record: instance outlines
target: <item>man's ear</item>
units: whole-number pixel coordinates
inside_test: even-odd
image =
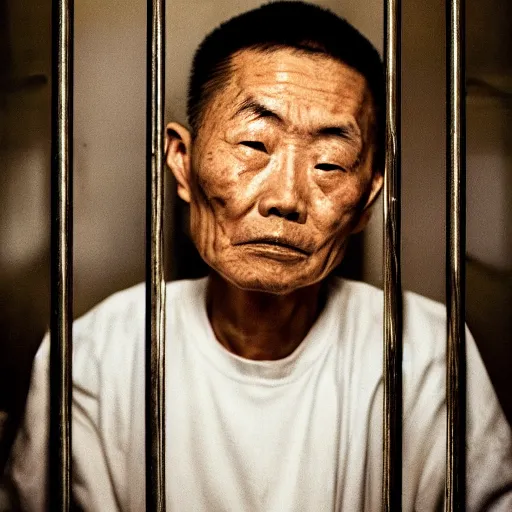
[[[372,212],[372,208],[379,195],[383,185],[383,173],[379,171],[375,171],[372,177],[371,188],[366,204],[362,212],[358,222],[352,232],[352,234],[358,233],[364,229],[368,223],[371,217]]]
[[[177,181],[177,191],[180,198],[189,203],[191,199],[190,186],[191,162],[192,137],[188,129],[176,122],[167,124],[166,131],[165,151],[166,157],[166,163],[173,173]]]

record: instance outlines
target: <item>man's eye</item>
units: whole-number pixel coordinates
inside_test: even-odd
[[[315,166],[316,169],[327,171],[337,171],[335,170],[341,171],[345,171],[345,169],[338,165],[329,163],[320,163]]]
[[[260,151],[267,153],[267,150],[265,146],[262,142],[256,141],[241,141],[240,144],[255,150]]]

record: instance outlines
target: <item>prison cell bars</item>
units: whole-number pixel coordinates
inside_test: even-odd
[[[51,310],[50,399],[50,467],[49,504],[52,511],[68,511],[70,506],[71,449],[71,345],[72,293],[72,105],[73,0],[52,0],[52,113]],[[464,56],[464,0],[450,0],[447,5],[447,244],[447,450],[446,511],[464,510],[465,494],[465,392],[464,271],[463,260],[465,249],[465,137]],[[148,0],[147,201],[146,312],[146,511],[165,511],[165,404],[164,400],[165,290],[163,267],[163,150],[165,7],[163,0]],[[384,401],[382,509],[388,512],[401,511],[402,415],[402,305],[400,263],[400,56],[401,0],[385,0],[386,132],[386,171],[384,187]]]
[[[447,48],[446,58],[447,62],[447,193],[446,268],[447,334],[446,384],[447,402],[447,444],[446,467],[446,489],[445,496],[447,512],[456,512],[465,510],[466,378],[465,339],[465,223],[466,217],[465,202],[465,165],[466,161],[465,130],[465,7],[464,0],[452,0],[446,4],[447,28],[446,32]]]
[[[401,133],[400,129],[401,115],[401,0],[386,0],[384,22],[384,53],[386,88],[385,156],[384,193],[383,201],[384,215],[384,249],[383,262],[384,284],[384,326],[383,339],[384,345],[383,378],[384,388],[382,506],[383,512],[395,512],[401,510],[402,469],[402,299],[401,276],[401,199],[400,194],[401,172]]]
[[[146,490],[146,510],[152,512],[164,512],[166,507],[165,496],[165,289],[163,242],[164,183],[164,139],[163,135],[164,113],[165,35],[165,0],[148,0],[147,7],[147,112],[146,161],[147,170],[146,233],[146,343],[145,374]]]
[[[71,448],[71,372],[72,354],[71,349],[72,327],[72,151],[73,129],[72,115],[73,111],[73,0],[54,0],[52,4],[52,76],[51,209],[51,274],[50,325],[51,340],[50,349],[50,418],[49,483],[48,496],[49,511],[68,511],[70,504]]]

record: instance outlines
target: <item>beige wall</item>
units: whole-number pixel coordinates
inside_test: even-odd
[[[87,0],[75,3],[75,262],[77,311],[81,312],[112,290],[142,279],[144,222],[145,80],[145,2]],[[442,12],[416,0],[410,8],[423,22],[404,24],[404,113],[404,284],[416,290],[440,298],[444,281],[440,275],[444,251],[439,241],[439,230],[442,226],[444,198],[442,179],[444,153],[443,116],[444,112],[442,48]],[[34,110],[24,92],[11,102],[13,106],[9,120],[16,125],[17,139],[27,142],[20,148],[8,147],[8,173],[11,177],[8,207],[3,210],[1,226],[5,243],[1,255],[4,265],[15,265],[48,249],[47,221],[48,202],[48,106],[38,106],[40,119],[30,138],[26,138],[26,120],[32,118]],[[260,3],[256,1],[177,1],[167,2],[168,49],[167,54],[167,117],[184,121],[187,76],[193,51],[205,33],[227,17]],[[318,2],[346,16],[382,50],[382,6],[379,0],[367,1],[363,10],[358,0],[341,2],[331,1]],[[375,227],[368,238],[367,275],[370,281],[378,283],[381,259],[380,228]],[[31,68],[49,75],[48,40],[41,34],[40,43],[15,59],[28,71],[26,53],[40,56],[31,60]],[[20,31],[21,27],[48,27],[36,17],[24,14],[23,2],[11,2],[14,28],[22,45],[31,44]],[[48,102],[47,88],[33,101]],[[428,200],[422,196],[429,189]],[[41,15],[50,15],[47,8]]]
[[[81,312],[115,289],[143,279],[145,107],[145,1],[86,0],[75,3],[75,247],[77,312]],[[403,277],[405,287],[441,300],[444,295],[444,227],[445,205],[444,174],[445,147],[444,50],[444,2],[412,0],[403,3]],[[37,92],[25,92],[9,96],[9,132],[2,145],[4,173],[8,180],[0,222],[1,237],[0,260],[3,272],[23,267],[48,250],[47,216],[48,212],[49,131],[48,86]],[[495,190],[489,187],[488,209],[471,190],[482,191],[482,172],[470,175],[469,247],[478,255],[493,254],[492,261],[511,261],[510,238],[510,200],[510,153],[502,139],[509,132],[503,128],[510,118],[501,113],[489,115],[470,114],[469,143],[481,140],[475,128],[486,122],[497,135],[486,142],[484,150],[470,150],[469,167],[475,162],[479,169],[491,161]],[[227,17],[259,4],[257,0],[241,2],[176,0],[168,2],[167,115],[169,119],[184,120],[187,75],[193,50],[205,32]],[[17,72],[41,72],[49,75],[49,2],[31,11],[25,7],[35,3],[10,1]],[[380,0],[346,0],[317,2],[346,16],[382,50],[382,4]],[[375,218],[368,232],[365,265],[367,280],[380,283],[381,246],[380,211],[376,211]],[[489,65],[479,39],[474,59],[480,67]],[[503,65],[503,59],[494,56],[490,72]],[[500,40],[493,36],[494,55],[500,55]],[[493,0],[494,8],[499,10],[500,0]]]

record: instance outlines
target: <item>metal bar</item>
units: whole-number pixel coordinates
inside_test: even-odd
[[[465,441],[466,393],[465,328],[465,150],[465,74],[464,0],[450,0],[447,4],[447,186],[447,258],[447,347],[447,445],[446,468],[446,510],[452,512],[465,510]]]
[[[71,434],[71,371],[72,355],[71,350],[72,328],[72,157],[73,125],[72,119],[73,45],[73,0],[54,0],[52,6],[52,136],[51,157],[52,163],[51,188],[51,308],[50,329],[51,337],[50,360],[50,389],[49,510],[54,511],[68,511],[70,506]]]
[[[147,188],[146,263],[146,355],[145,368],[146,406],[145,410],[146,430],[146,511],[165,512],[165,398],[164,394],[165,374],[165,285],[163,261],[164,168],[163,121],[164,113],[165,15],[165,0],[148,0],[147,6],[148,12],[147,59],[148,72],[147,93],[147,137],[146,142]]]
[[[401,248],[400,186],[401,180],[401,134],[400,130],[401,110],[401,0],[385,0],[385,36],[384,46],[386,78],[386,126],[385,135],[386,151],[384,185],[384,392],[383,451],[382,510],[386,512],[396,512],[401,510],[402,465],[402,319]]]

